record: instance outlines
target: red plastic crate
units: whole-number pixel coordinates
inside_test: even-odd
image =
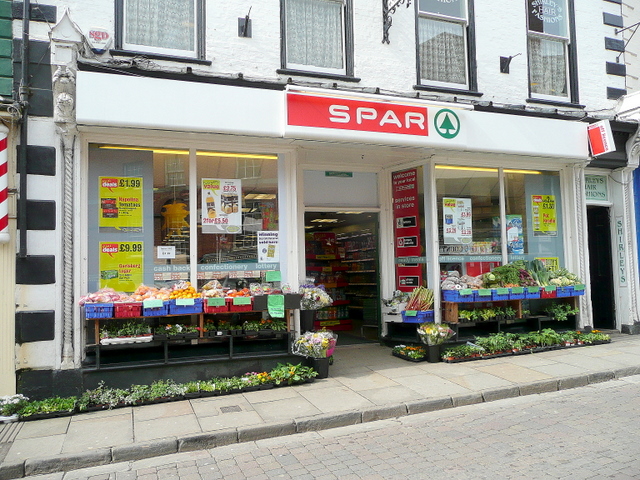
[[[126,318],[137,317],[141,316],[142,312],[142,302],[128,302],[126,303],[114,303],[114,316],[117,318]]]
[[[203,299],[203,309],[204,313],[224,313],[229,312],[229,304],[226,300],[223,305],[219,306],[209,306],[207,303],[207,298]]]
[[[543,287],[540,291],[540,297],[541,299],[548,298],[557,298],[557,290],[555,289],[548,291],[544,288]]]
[[[252,311],[253,309],[253,300],[252,298],[250,303],[246,305],[234,305],[233,302],[233,298],[227,298],[226,302],[229,307],[229,311],[232,312],[239,312]]]

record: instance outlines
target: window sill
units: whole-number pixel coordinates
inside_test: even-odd
[[[213,63],[209,60],[188,57],[184,57],[167,55],[136,51],[116,49],[112,49],[108,52],[114,56],[139,57],[144,57],[149,59],[162,60],[184,63],[190,63],[204,65],[210,65]]]
[[[423,85],[413,85],[414,90],[425,91],[430,91],[440,93],[445,93],[461,95],[466,95],[480,97],[484,94],[480,92],[454,88],[444,87],[439,87]]]
[[[535,103],[553,106],[560,107],[568,107],[582,109],[586,107],[580,104],[568,102],[549,100],[544,99],[528,98],[525,102],[531,103]]]
[[[277,69],[276,73],[284,75],[299,76],[303,76],[317,78],[323,78],[348,82],[352,82],[356,83],[361,81],[360,78],[347,75],[333,74],[317,72],[310,71],[306,71],[290,69]]]

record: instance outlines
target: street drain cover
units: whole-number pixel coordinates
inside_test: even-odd
[[[222,413],[229,413],[240,412],[242,411],[240,407],[235,405],[233,406],[222,406],[220,409]]]

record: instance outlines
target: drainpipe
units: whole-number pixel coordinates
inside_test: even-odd
[[[19,101],[22,107],[20,139],[20,147],[18,161],[18,169],[20,172],[18,210],[19,247],[18,255],[21,259],[27,257],[27,163],[28,125],[29,89],[28,85],[29,81],[29,35],[30,13],[30,0],[23,0],[23,17],[22,24],[23,28],[22,39],[21,66],[21,84],[19,90]]]

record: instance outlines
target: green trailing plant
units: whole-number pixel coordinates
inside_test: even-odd
[[[20,394],[13,395],[9,395],[0,397],[0,416],[10,416],[14,415],[23,407],[29,402],[29,398]]]
[[[575,309],[571,307],[568,303],[553,303],[544,310],[552,317],[559,321],[566,321],[570,315],[574,315],[579,313],[579,309]]]
[[[442,355],[442,359],[461,358],[466,358],[470,357],[479,356],[484,353],[484,349],[478,346],[466,344],[467,345],[461,345],[449,348],[444,351]]]
[[[424,358],[427,354],[426,350],[420,346],[416,346],[398,345],[393,347],[392,352],[415,360],[419,360]]]
[[[101,381],[95,389],[85,390],[78,400],[78,410],[83,411],[91,407],[106,407],[110,409],[120,404],[125,403],[128,395],[128,391],[123,389],[113,388],[107,387],[104,381]]]
[[[139,336],[150,335],[151,331],[150,326],[145,323],[129,321],[123,324],[116,323],[110,324],[106,324],[100,329],[100,338],[134,337]]]
[[[36,401],[31,401],[24,404],[17,412],[20,418],[27,418],[37,414],[60,413],[66,413],[75,411],[77,399],[76,397],[68,397],[62,398],[57,396],[54,397]]]

